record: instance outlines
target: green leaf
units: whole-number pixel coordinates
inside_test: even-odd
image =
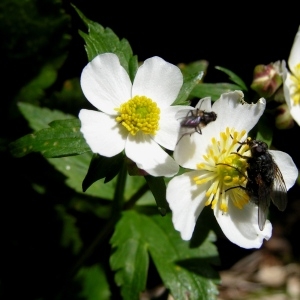
[[[257,127],[256,139],[262,141],[264,141],[268,146],[269,147],[271,146],[273,138],[273,120],[270,120],[270,118],[264,114],[260,119],[256,127]]]
[[[121,220],[118,223],[110,242],[115,251],[113,253],[110,259],[110,263],[113,270],[116,271],[115,279],[117,284],[121,287],[121,292],[123,299],[138,299],[139,295],[145,288],[148,265],[148,256],[147,252],[149,252],[162,279],[165,285],[170,291],[174,299],[185,299],[187,295],[191,299],[216,299],[217,291],[216,284],[219,280],[219,275],[212,269],[211,264],[216,262],[218,257],[216,247],[211,243],[215,240],[215,236],[210,232],[208,236],[204,237],[202,244],[198,247],[190,248],[188,242],[184,241],[180,238],[179,233],[174,230],[170,214],[163,217],[156,215],[150,217],[139,214],[133,211],[128,211],[123,213]],[[192,269],[190,262],[194,263]]]
[[[109,28],[105,28],[98,23],[90,20],[84,16],[82,12],[77,8],[73,5],[74,8],[87,27],[88,29],[88,34],[81,31],[78,32],[84,40],[86,44],[85,48],[88,56],[88,60],[90,61],[98,55],[102,53],[115,53],[119,58],[121,64],[125,69],[130,76],[131,80],[134,78],[138,65],[137,56],[133,56],[133,53],[131,48],[129,42],[125,39],[120,40],[116,34]]]
[[[178,66],[181,70],[184,76],[184,77],[198,73],[202,72],[205,74],[207,70],[208,66],[208,61],[204,60],[199,60],[188,64],[179,64]]]
[[[185,105],[189,104],[187,100],[194,88],[198,85],[202,78],[204,73],[203,71],[198,72],[200,73],[195,73],[191,75],[190,74],[184,77],[184,81],[179,93],[176,99],[172,105]]]
[[[121,167],[124,160],[124,155],[122,152],[112,157],[106,157],[95,154],[92,159],[87,173],[86,176],[83,181],[82,186],[83,191],[85,191],[95,182],[100,179],[105,178],[104,184],[105,183],[106,183],[113,179],[119,172]]]
[[[61,242],[62,247],[66,248],[68,247],[72,248],[73,252],[73,254],[77,255],[82,248],[83,244],[83,243],[80,236],[79,230],[76,225],[77,221],[75,217],[71,215],[66,212],[66,208],[62,205],[56,205],[55,208],[59,216],[63,223],[62,225]]]
[[[169,206],[166,199],[166,185],[163,177],[155,177],[148,175],[144,177],[154,197],[159,211],[162,216],[164,216],[167,212],[169,210]]]
[[[80,283],[82,288],[78,295],[80,299],[91,300],[107,300],[111,299],[111,294],[108,281],[106,277],[105,273],[102,267],[98,265],[94,265],[89,267],[82,267],[78,272],[75,278],[76,281]]]
[[[231,80],[239,86],[239,90],[247,91],[248,90],[246,85],[242,79],[233,72],[225,68],[218,66],[215,67],[215,68],[227,74]]]
[[[224,93],[236,90],[240,90],[240,87],[237,85],[226,83],[203,83],[196,85],[190,95],[193,97],[198,98],[211,97],[212,101],[214,101],[220,98],[221,94]]]
[[[51,110],[47,108],[42,108],[35,105],[30,104],[28,103],[20,102],[17,104],[20,111],[24,117],[28,122],[30,127],[34,130],[37,131],[42,129],[49,126],[48,125],[48,124],[55,120],[75,119],[74,115],[66,114],[58,110]]]
[[[54,157],[60,157],[74,155],[78,155],[90,151],[90,147],[86,144],[85,140],[80,130],[80,122],[78,118],[64,120],[54,121],[49,124],[50,128],[46,128],[31,134],[29,134],[13,142],[9,145],[12,155],[16,157],[22,157],[32,152],[41,152],[42,155],[47,158]]]

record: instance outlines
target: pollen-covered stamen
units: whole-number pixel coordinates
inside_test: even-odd
[[[299,105],[300,103],[300,62],[298,65],[297,64],[293,70],[293,74],[290,75],[290,78],[293,83],[292,82],[291,91],[291,97],[294,105]]]
[[[138,131],[142,131],[144,134],[148,134],[155,135],[157,130],[159,129],[160,111],[156,103],[149,98],[142,96],[136,96],[131,99],[125,103],[123,103],[120,107],[115,109],[119,112],[119,117],[116,117],[116,121],[120,123],[134,136]]]
[[[207,150],[207,154],[203,156],[204,162],[198,164],[196,169],[208,171],[194,178],[195,184],[204,184],[211,183],[206,193],[207,200],[206,205],[211,205],[213,209],[218,204],[219,209],[225,213],[228,211],[228,200],[231,199],[236,207],[241,208],[249,201],[249,197],[245,191],[245,188],[247,180],[247,158],[250,154],[248,145],[240,142],[244,140],[245,132],[246,131],[238,132],[233,129],[226,128],[225,132],[221,132],[218,141],[216,138],[212,138],[211,145]]]

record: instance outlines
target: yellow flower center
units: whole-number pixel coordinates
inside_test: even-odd
[[[233,129],[226,128],[226,131],[220,133],[220,139],[212,138],[211,144],[206,155],[203,156],[205,162],[198,164],[196,169],[208,171],[194,178],[195,184],[201,184],[211,182],[211,184],[206,193],[207,200],[206,205],[212,205],[213,209],[218,203],[219,209],[226,213],[228,210],[228,203],[229,199],[232,200],[234,205],[240,209],[249,202],[249,197],[244,188],[245,188],[247,181],[247,166],[248,166],[246,157],[250,156],[249,146],[245,144],[241,145],[240,143],[243,139],[246,131],[238,132]]]
[[[300,62],[293,70],[293,75],[290,75],[290,78],[292,81],[293,82],[291,88],[291,97],[294,103],[294,105],[299,105],[300,103]]]
[[[116,121],[120,123],[128,130],[130,134],[135,135],[138,131],[142,131],[144,134],[148,134],[155,135],[157,130],[159,129],[160,111],[155,102],[148,98],[144,96],[136,96],[123,104],[118,108],[115,109],[120,113],[116,118]]]

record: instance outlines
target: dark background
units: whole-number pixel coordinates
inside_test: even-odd
[[[126,37],[140,62],[156,54],[172,64],[187,63],[203,59],[209,61],[209,67],[205,82],[229,82],[228,77],[213,67],[218,66],[227,68],[239,75],[249,87],[252,80],[253,70],[256,65],[269,63],[288,58],[294,38],[300,24],[299,10],[287,1],[276,6],[261,7],[255,4],[232,5],[227,2],[182,1],[165,3],[161,2],[156,3],[146,1],[137,3],[129,2],[78,0],[70,1],[62,0],[63,8],[70,16],[69,33],[72,39],[67,47],[69,56],[59,72],[56,88],[66,79],[79,77],[83,68],[88,62],[83,40],[77,30],[88,31],[71,4],[72,3],[89,19],[99,23],[104,27],[110,27],[121,39]],[[61,229],[56,213],[53,209],[54,203],[64,203],[73,193],[62,184],[61,178],[54,178],[53,169],[38,155],[31,155],[18,159],[12,157],[6,148],[7,144],[32,131],[22,117],[10,114],[16,110],[14,99],[20,88],[37,75],[45,57],[49,56],[55,49],[55,36],[49,44],[34,56],[18,57],[19,53],[30,41],[20,35],[20,43],[11,52],[7,46],[20,32],[22,28],[15,29],[13,20],[1,33],[3,37],[1,48],[1,93],[0,125],[1,147],[1,181],[2,195],[0,213],[0,235],[2,243],[0,249],[0,296],[7,295],[27,296],[31,299],[38,299],[53,289],[52,283],[73,263],[68,252],[63,252],[58,248]],[[299,200],[299,189],[297,185],[289,191],[289,206],[283,214],[272,207],[273,217],[272,223],[289,224],[283,231],[293,248],[295,257],[299,259],[298,231],[300,218],[295,205]],[[225,239],[220,238],[218,245],[221,258],[220,270],[229,268],[242,257],[253,251],[242,249]],[[299,128],[297,124],[292,130],[275,133],[274,137],[281,150],[290,153],[299,167],[299,152],[295,146],[295,136],[299,136]],[[81,229],[88,242],[97,234],[98,227],[93,227],[95,220],[82,218]],[[41,199],[32,189],[31,182],[36,182],[48,188],[51,192]],[[53,1],[36,1],[42,14],[46,14],[48,8],[44,5]],[[0,10],[0,18],[8,12]],[[295,221],[291,224],[291,215]]]

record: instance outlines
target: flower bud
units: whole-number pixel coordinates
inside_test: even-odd
[[[289,129],[293,127],[294,126],[294,122],[293,118],[290,113],[290,111],[287,105],[288,104],[282,104],[276,108],[276,113],[275,124],[276,128],[281,129]]]
[[[266,65],[257,65],[254,69],[253,80],[251,86],[251,88],[255,91],[262,97],[267,98],[271,97],[282,84],[282,78],[280,70],[280,63],[278,60],[277,62]]]

